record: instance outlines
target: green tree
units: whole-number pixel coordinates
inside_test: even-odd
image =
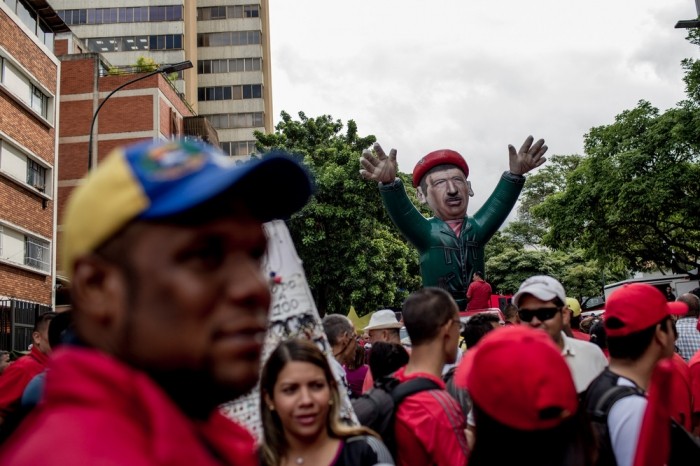
[[[565,191],[553,194],[533,209],[534,214],[546,219],[550,227],[542,242],[552,247],[581,247],[592,257],[603,263],[620,263],[626,268],[634,270],[659,269],[682,273],[697,267],[700,254],[700,218],[697,214],[700,204],[700,164],[698,158],[700,146],[700,113],[696,104],[686,101],[663,113],[646,101],[641,101],[635,109],[625,111],[617,116],[613,124],[594,128],[585,137],[586,156],[572,173]]]
[[[352,304],[360,316],[383,307],[399,306],[409,292],[420,287],[417,254],[396,230],[385,212],[375,185],[362,179],[359,174],[359,158],[362,150],[370,146],[377,139],[373,136],[359,137],[355,121],[349,120],[345,132],[343,123],[327,115],[311,119],[301,112],[297,121],[285,112],[281,112],[282,121],[277,125],[273,134],[256,133],[258,149],[262,151],[280,149],[299,156],[315,178],[316,192],[308,205],[287,223],[304,267],[319,313],[347,313]]]

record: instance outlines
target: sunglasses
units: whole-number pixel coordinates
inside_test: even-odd
[[[518,312],[521,321],[527,322],[531,322],[535,316],[538,320],[542,322],[553,318],[557,313],[561,311],[561,307],[543,307],[545,308],[535,309],[530,310],[528,309],[520,309]]]

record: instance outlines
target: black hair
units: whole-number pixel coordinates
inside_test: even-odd
[[[594,323],[590,327],[589,331],[590,337],[590,342],[595,344],[603,350],[608,348],[607,335],[604,323],[602,319],[596,319]]]
[[[668,322],[671,316],[666,316],[659,322],[642,330],[623,336],[608,336],[607,339],[609,352],[611,357],[617,359],[624,359],[633,361],[639,359],[644,353],[650,345],[653,339],[657,325],[661,325],[662,331],[666,332],[668,328]],[[610,329],[619,328],[621,321],[615,317],[606,319],[605,326]]]
[[[456,303],[450,294],[443,289],[435,287],[426,287],[411,293],[403,304],[403,310],[404,324],[411,340],[412,345],[417,346],[427,343],[436,337],[440,328],[456,315],[458,311]]]
[[[71,311],[64,311],[57,314],[50,322],[48,332],[48,338],[51,349],[54,350],[63,343],[63,336],[68,329],[72,327],[72,316]]]
[[[32,332],[39,332],[48,326],[51,320],[55,318],[57,314],[51,311],[40,315],[36,320],[34,324]]]
[[[498,422],[487,414],[475,403],[473,407],[476,424],[475,436],[477,440],[469,458],[469,466],[520,464],[536,464],[540,466],[589,466],[594,464],[595,440],[591,425],[582,409],[553,428],[542,430],[526,431],[512,428]],[[508,439],[508,446],[504,448],[503,439]],[[533,445],[547,446],[533,449]]]
[[[475,275],[480,278],[483,279],[484,279],[484,277],[483,272],[479,271],[475,271],[474,273],[473,271],[473,275]]]
[[[369,363],[370,371],[374,380],[378,380],[383,377],[391,374],[408,363],[409,357],[407,350],[401,344],[385,342],[377,342],[372,345],[369,357]]]
[[[472,316],[466,323],[462,335],[468,348],[471,348],[478,343],[481,338],[491,331],[494,330],[493,323],[498,324],[500,320],[497,315],[489,313],[482,313]]]

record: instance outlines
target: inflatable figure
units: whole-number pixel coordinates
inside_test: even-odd
[[[387,156],[379,144],[373,146],[374,154],[368,150],[362,151],[360,174],[366,179],[379,182],[379,190],[385,207],[391,219],[402,233],[419,251],[423,286],[437,286],[450,292],[462,311],[466,306],[466,291],[474,271],[484,271],[484,247],[505,220],[514,206],[525,182],[525,174],[544,163],[547,148],[542,138],[533,144],[533,137],[529,136],[518,151],[512,146],[508,145],[510,170],[503,173],[494,191],[482,207],[471,217],[467,216],[468,200],[474,193],[468,180],[469,168],[464,158],[456,151],[445,149],[432,152],[420,159],[413,171],[413,184],[416,188],[419,201],[428,205],[434,214],[433,218],[425,218],[410,201],[400,179],[396,177],[398,170],[395,148]]]

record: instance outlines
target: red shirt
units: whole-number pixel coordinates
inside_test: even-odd
[[[590,335],[577,329],[571,329],[572,333],[572,336],[577,339],[585,341],[590,341]]]
[[[31,353],[21,357],[7,367],[0,377],[0,418],[5,417],[11,412],[16,410],[19,406],[20,401],[25,388],[32,378],[43,371],[48,360],[48,356],[41,352],[36,346],[32,346]]]
[[[692,410],[693,413],[700,413],[700,350],[698,350],[689,361],[689,373],[692,397],[693,401]]]
[[[122,465],[137,466],[220,466],[231,465],[252,466],[258,464],[253,437],[248,431],[214,410],[207,420],[196,421],[186,416],[148,375],[96,350],[84,348],[69,347],[57,350],[48,366],[44,398],[0,449],[0,466]]]
[[[485,309],[490,307],[490,300],[492,289],[488,283],[482,280],[475,280],[469,285],[466,296],[468,300],[467,310]]]
[[[435,381],[443,388],[439,390],[430,390],[417,393],[406,398],[397,409],[395,429],[397,448],[397,466],[417,466],[434,465],[441,466],[466,465],[468,450],[465,434],[466,421],[458,404],[445,390],[445,384],[441,379],[431,374],[421,373],[413,373],[408,376],[404,375],[405,367],[394,374],[401,382],[419,377],[424,377]]]
[[[692,423],[691,414],[692,404],[690,374],[688,366],[685,361],[678,353],[674,353],[672,359],[674,369],[671,380],[671,391],[673,395],[670,399],[671,416],[680,424],[684,426],[688,431],[692,430]]]

